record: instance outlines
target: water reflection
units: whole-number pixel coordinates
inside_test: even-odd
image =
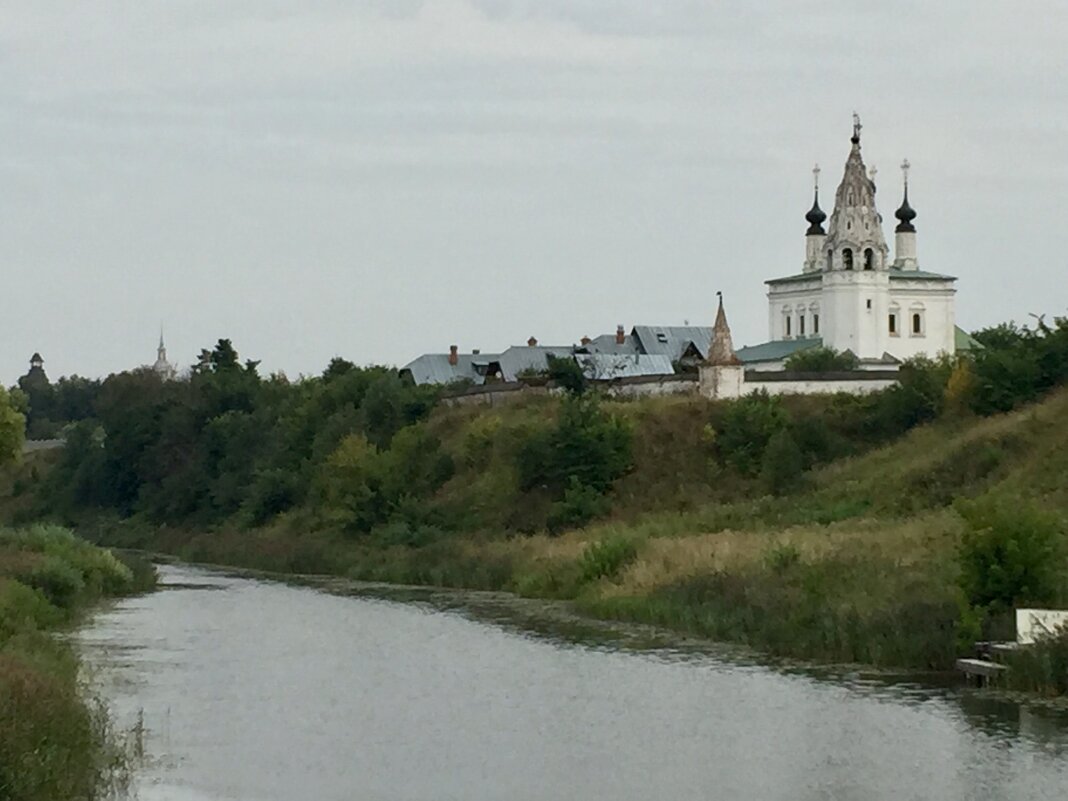
[[[141,774],[142,799],[407,799],[888,798],[1031,799],[1059,797],[1068,783],[1068,720],[1063,716],[913,679],[763,664],[744,651],[677,639],[644,627],[618,626],[581,620],[561,605],[526,602],[494,594],[407,590],[327,581],[327,592],[177,566],[164,567],[165,591],[123,602],[98,616],[79,636],[98,685],[126,722],[144,710],[149,758]]]

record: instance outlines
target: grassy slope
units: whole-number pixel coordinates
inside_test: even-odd
[[[835,463],[810,475],[806,488],[790,496],[729,500],[752,493],[752,487],[720,484],[701,439],[704,420],[693,399],[671,399],[619,406],[628,414],[643,419],[637,430],[636,470],[619,484],[616,518],[557,538],[541,535],[507,538],[479,535],[444,540],[422,548],[377,548],[327,532],[310,533],[299,515],[281,518],[266,529],[192,535],[181,531],[127,532],[127,544],[147,545],[195,559],[298,572],[330,572],[366,579],[516,591],[526,595],[575,599],[591,614],[654,622],[691,632],[747,643],[783,655],[890,666],[943,669],[951,664],[969,633],[958,631],[962,603],[955,589],[955,549],[962,525],[951,504],[957,499],[994,493],[1007,499],[1029,498],[1068,514],[1068,391],[1060,391],[1035,406],[1004,416],[946,422],[918,429],[891,445]],[[480,470],[478,452],[548,412],[535,404],[528,408],[491,411],[450,410],[433,421],[443,439],[474,460],[442,493],[452,503],[493,505],[501,484],[516,480],[504,470]],[[532,510],[502,507],[496,513],[512,521]],[[655,503],[661,511],[640,513]]]

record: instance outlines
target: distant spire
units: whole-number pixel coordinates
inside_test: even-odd
[[[736,355],[733,348],[731,334],[723,304],[722,292],[717,291],[718,309],[712,333],[712,341],[708,352],[707,364],[714,366],[737,366],[741,364]]]
[[[817,163],[812,170],[814,178],[814,199],[813,206],[805,216],[806,221],[811,223],[805,235],[825,235],[825,231],[821,224],[828,218],[819,206],[818,196],[820,167]]]
[[[917,214],[915,210],[910,207],[908,200],[908,176],[911,165],[907,158],[901,164],[903,179],[903,198],[902,205],[895,211],[895,217],[900,221],[895,230],[897,232],[912,233],[916,230],[912,222],[916,218]]]
[[[855,145],[859,145],[862,127],[859,115],[855,110],[853,113],[853,134],[850,141]]]

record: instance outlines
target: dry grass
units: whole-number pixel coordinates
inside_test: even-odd
[[[852,520],[825,526],[796,526],[773,532],[731,530],[680,537],[650,539],[641,549],[638,559],[621,574],[616,582],[602,584],[601,591],[605,596],[626,595],[648,595],[658,589],[697,575],[721,571],[733,571],[760,565],[772,548],[787,547],[795,550],[800,560],[809,563],[846,555],[866,555],[874,559],[887,559],[904,569],[921,566],[933,560],[946,558],[956,543],[960,530],[960,521],[952,513],[940,512],[920,518],[898,521]]]

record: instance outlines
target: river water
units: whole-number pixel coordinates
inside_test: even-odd
[[[164,566],[160,591],[103,609],[77,636],[92,682],[127,729],[143,717],[145,758],[137,773],[138,795],[145,801],[444,801],[773,799],[1059,799],[1068,797],[1068,716],[1022,707],[965,690],[761,665],[736,653],[661,640],[642,629],[581,624],[552,607],[481,594],[306,587],[222,574],[184,566]]]

